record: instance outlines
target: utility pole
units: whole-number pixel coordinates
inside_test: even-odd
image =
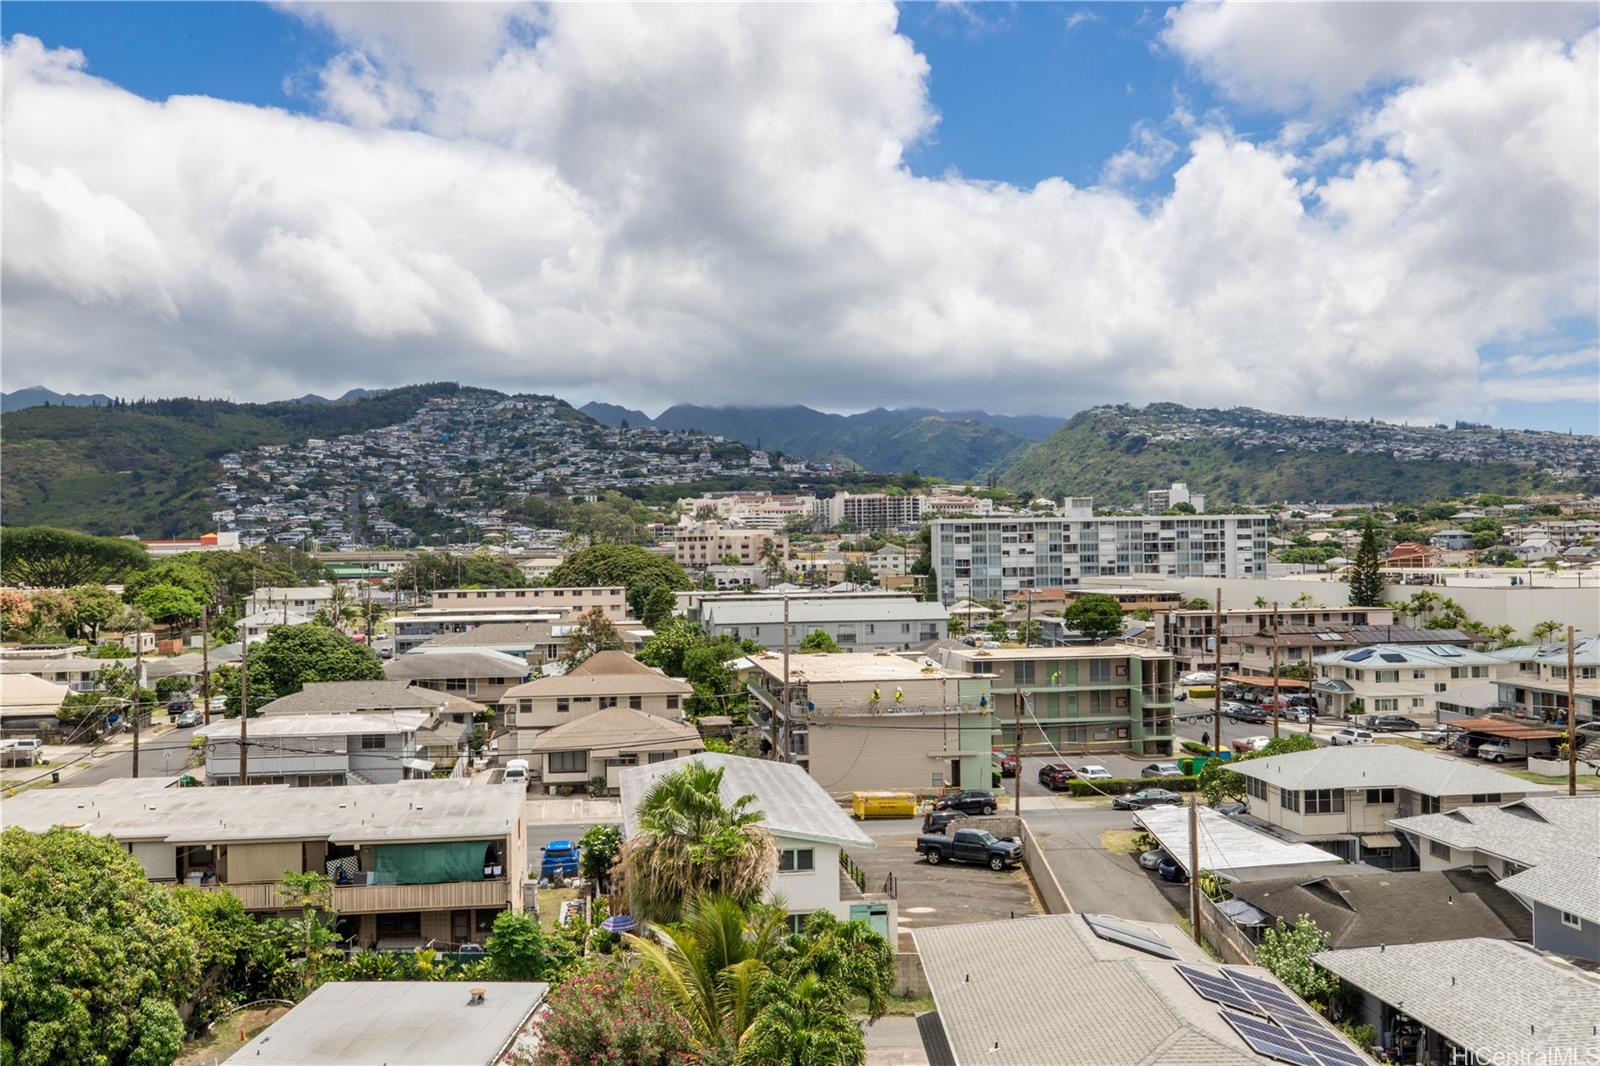
[[[1189,897],[1191,929],[1193,938],[1197,945],[1203,944],[1200,924],[1199,879],[1199,835],[1197,797],[1195,793],[1190,793],[1188,825],[1189,831]]]
[[[142,654],[143,623],[142,618],[136,637],[135,685],[131,707],[133,720],[132,776],[135,780],[139,777],[140,763],[140,710],[145,680],[145,670]]]
[[[1025,639],[1023,644],[1027,647],[1031,647],[1033,643],[1032,637],[1031,616],[1033,594],[1033,590],[1031,587],[1027,589],[1027,610],[1024,631]],[[1019,764],[1019,774],[1020,772],[1020,762]]]
[[[783,678],[778,735],[781,747],[778,756],[781,761],[788,762],[789,725],[788,718],[790,707],[790,613],[789,595],[785,593],[782,600],[783,606],[783,654],[782,658]]]
[[[211,721],[210,680],[209,673],[209,622],[210,604],[203,606],[202,615],[202,672],[201,685],[203,705],[202,714],[204,724],[209,725]]]
[[[1282,710],[1279,700],[1279,654],[1278,605],[1275,601],[1272,606],[1272,672],[1273,736],[1276,740],[1280,735],[1280,722]]]
[[[1223,686],[1222,663],[1222,645],[1223,641],[1222,626],[1222,591],[1220,586],[1216,591],[1214,614],[1214,702],[1213,747],[1214,751],[1222,751],[1222,690]]]
[[[249,710],[248,687],[248,639],[243,643],[240,682],[241,691],[240,698],[240,722],[239,755],[240,785],[248,784],[247,770],[248,766],[248,744],[247,727]]]
[[[1015,813],[1021,817],[1022,749],[1022,706],[1023,696],[1019,687],[1014,693],[1014,712],[1015,718],[1014,755],[1016,762],[1015,787]]]
[[[1567,730],[1568,764],[1568,796],[1575,796],[1577,792],[1577,748],[1575,682],[1575,630],[1570,625],[1567,629]]]

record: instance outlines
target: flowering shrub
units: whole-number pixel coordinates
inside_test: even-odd
[[[614,1066],[685,1066],[694,1062],[688,1026],[671,1006],[657,979],[642,967],[629,968],[616,960],[608,960],[573,975],[550,993],[547,1013],[539,1024],[540,1045],[532,1066],[588,1066],[605,1063]]]

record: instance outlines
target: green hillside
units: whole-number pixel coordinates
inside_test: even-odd
[[[5,414],[0,454],[4,469],[2,506],[6,525],[51,525],[108,535],[135,533],[146,537],[195,535],[214,527],[209,514],[219,506],[211,494],[215,459],[233,450],[318,436],[329,437],[393,424],[409,418],[429,398],[459,391],[452,382],[398,388],[373,396],[332,403],[240,404],[189,399],[164,400],[95,407],[34,407]]]
[[[1221,440],[1152,441],[1116,411],[1100,408],[1079,413],[1050,438],[1034,446],[1001,476],[1004,486],[1045,496],[1087,495],[1106,505],[1142,504],[1145,492],[1179,480],[1208,497],[1208,510],[1218,512],[1224,505],[1287,500],[1416,502],[1486,492],[1518,494],[1552,488],[1549,477],[1517,464],[1427,460],[1399,461],[1385,455],[1248,447]]]

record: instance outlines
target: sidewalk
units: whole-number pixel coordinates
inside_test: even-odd
[[[133,751],[133,733],[122,733],[100,744],[45,745],[45,751],[49,758],[49,764],[11,768],[0,778],[0,788],[9,789],[22,783],[48,777],[53,773],[60,773],[60,783],[64,784],[102,759]],[[140,742],[144,743],[173,731],[171,724],[161,724],[139,731]]]

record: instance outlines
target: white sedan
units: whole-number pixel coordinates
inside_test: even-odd
[[[1113,776],[1105,767],[1097,765],[1085,765],[1076,768],[1076,774],[1079,779],[1092,781],[1097,780],[1112,780]]]

